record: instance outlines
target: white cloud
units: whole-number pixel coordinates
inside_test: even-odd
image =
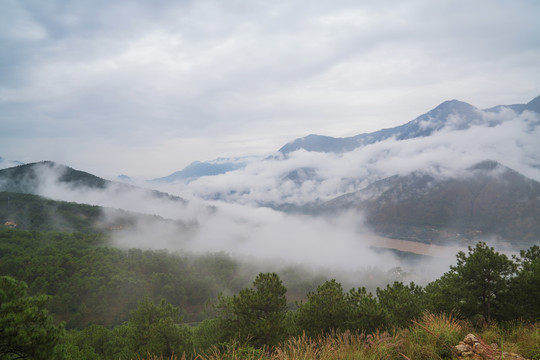
[[[503,108],[499,113],[484,113],[491,124],[469,124],[470,128],[461,131],[451,119],[448,127],[428,137],[410,139],[400,141],[391,139],[366,146],[344,154],[334,154],[300,151],[293,152],[287,159],[269,159],[252,163],[243,169],[217,176],[201,178],[191,183],[189,191],[204,198],[214,198],[218,196],[222,200],[247,204],[281,204],[286,203],[303,204],[311,202],[328,200],[341,194],[358,190],[377,180],[398,174],[405,175],[413,171],[433,170],[445,175],[451,175],[486,159],[494,160],[540,182],[540,146],[538,142],[540,135],[540,125],[531,128],[531,124],[539,121],[539,114],[526,112],[520,115]],[[304,182],[297,182],[287,178],[288,174],[297,169],[313,169],[315,176]],[[463,119],[457,119],[459,124],[463,124]]]
[[[193,199],[187,204],[165,198],[157,198],[142,189],[128,189],[114,184],[104,189],[76,188],[58,181],[66,168],[45,165],[36,168],[40,184],[38,193],[53,199],[112,207],[104,209],[102,222],[108,227],[123,223],[123,229],[111,232],[112,244],[119,247],[161,249],[201,253],[224,251],[238,258],[248,259],[258,264],[271,263],[275,266],[306,265],[316,270],[325,269],[339,273],[341,278],[345,279],[344,274],[372,272],[383,274],[395,266],[402,266],[409,271],[411,265],[402,262],[392,254],[375,252],[371,247],[379,245],[381,239],[362,232],[362,216],[354,212],[329,220],[284,214],[267,208],[257,208],[236,204],[219,203],[217,207],[209,208],[209,204]],[[415,265],[414,280],[424,283],[433,279],[447,269],[447,265],[453,262],[453,253],[443,255],[437,254],[437,266],[428,262]],[[135,223],[133,227],[121,222],[127,215],[114,210],[118,208],[153,215],[158,215],[173,221],[141,216],[134,218]],[[430,268],[429,276],[423,276],[421,270],[424,266]],[[357,278],[350,283],[358,284]]]

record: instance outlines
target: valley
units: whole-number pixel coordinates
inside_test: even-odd
[[[250,298],[269,286],[281,307],[280,327],[270,332],[280,339],[298,335],[300,330],[327,333],[333,327],[369,331],[408,324],[414,317],[429,317],[428,311],[451,312],[458,308],[471,323],[480,316],[502,320],[536,316],[535,296],[537,256],[540,232],[540,162],[537,157],[540,115],[535,109],[540,97],[527,104],[479,110],[463,102],[449,101],[408,123],[392,129],[341,139],[313,135],[293,141],[269,156],[232,158],[193,164],[170,175],[143,181],[124,175],[113,181],[51,161],[23,164],[10,160],[0,174],[0,267],[3,283],[27,286],[30,295],[47,293],[53,296],[46,309],[67,326],[72,355],[79,358],[82,351],[100,352],[83,334],[94,330],[115,343],[107,348],[115,358],[122,351],[132,356],[146,346],[136,336],[141,316],[146,310],[161,314],[159,324],[170,331],[178,349],[194,356],[221,342],[258,333],[247,325],[236,328],[229,315],[253,311]],[[473,302],[480,297],[462,279],[477,265],[496,274],[502,287],[491,290],[500,294],[488,304]],[[325,295],[339,300],[343,320],[328,318],[316,326],[312,314],[329,312],[312,310]],[[265,332],[265,338],[249,337],[251,345],[259,347],[272,342]],[[517,299],[506,292],[504,285],[522,293]],[[143,331],[159,337],[160,330],[150,328]],[[500,143],[513,130],[514,141]],[[451,300],[457,297],[470,300],[464,303]],[[246,287],[255,276],[253,288]],[[181,307],[183,317],[174,314]]]

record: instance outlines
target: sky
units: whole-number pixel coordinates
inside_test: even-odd
[[[432,109],[445,100],[458,99],[484,109],[501,104],[525,103],[540,95],[540,2],[535,0],[437,1],[428,0],[390,1],[251,0],[201,1],[0,0],[0,157],[27,162],[51,160],[107,178],[122,174],[149,179],[168,175],[195,161],[226,157],[269,154],[295,138],[313,133],[334,136],[349,136],[403,124]]]

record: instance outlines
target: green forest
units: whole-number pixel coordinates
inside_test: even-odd
[[[322,275],[297,266],[265,267],[261,264],[238,260],[225,253],[196,254],[163,250],[122,249],[113,247],[106,230],[111,227],[128,227],[143,216],[159,222],[169,221],[159,217],[116,210],[115,223],[104,222],[100,207],[51,200],[29,194],[0,192],[0,218],[7,220],[0,229],[0,359],[338,359],[441,359],[457,357],[452,348],[470,332],[480,334],[487,341],[499,344],[501,355],[514,351],[532,359],[540,359],[540,248],[536,245],[511,258],[482,242],[457,255],[456,262],[443,276],[425,286],[397,281],[395,276],[374,271],[349,273],[354,282],[344,284],[332,278],[331,271]],[[396,254],[411,261],[422,261],[423,257],[397,252]],[[375,283],[390,283],[383,287],[375,287]]]
[[[518,328],[528,335],[519,335],[527,343],[519,350],[531,358],[540,358],[538,321],[540,313],[540,247],[534,246],[511,259],[482,242],[457,255],[457,263],[440,278],[423,287],[410,283],[395,282],[372,292],[367,291],[359,278],[357,288],[345,289],[337,280],[317,278],[290,268],[283,271],[248,274],[240,263],[226,254],[197,255],[135,249],[123,250],[109,247],[106,235],[96,233],[33,231],[3,228],[0,232],[1,318],[0,354],[2,359],[128,359],[160,357],[169,358],[269,358],[295,344],[305,350],[318,341],[317,348],[345,341],[363,344],[357,351],[367,351],[369,341],[385,344],[385,355],[378,353],[377,358],[399,358],[400,354],[414,358],[434,358],[433,354],[422,356],[407,348],[403,331],[424,331],[424,336],[435,337],[426,331],[428,325],[443,322],[447,328],[460,328],[451,341],[458,342],[462,333],[474,328],[489,329],[496,340]],[[452,352],[436,337],[433,352],[440,358],[452,358]]]

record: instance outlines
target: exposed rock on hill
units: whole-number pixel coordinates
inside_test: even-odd
[[[468,334],[460,343],[453,348],[456,354],[460,359],[483,360],[496,360],[500,359],[515,360],[528,360],[518,354],[502,351],[498,348],[497,344],[488,345],[485,341],[472,334]]]

